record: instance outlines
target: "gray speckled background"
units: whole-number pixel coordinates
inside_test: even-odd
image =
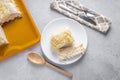
[[[88,42],[89,42],[87,51],[84,57],[77,62],[71,65],[65,66],[60,66],[64,69],[65,69],[74,74],[74,76],[72,80],[120,80],[120,36],[119,38],[120,32],[120,0],[79,0],[80,2],[88,7],[93,9],[111,18],[112,20],[112,26],[110,30],[107,35],[104,35],[98,32],[87,27],[84,28],[86,29],[88,36]],[[27,52],[32,50],[38,52],[42,53],[41,51],[40,44],[38,44],[28,49],[23,51],[16,55],[4,61],[0,62],[0,80],[70,80],[72,79],[65,77],[67,76],[61,75],[61,74],[46,66],[35,65],[27,61],[26,56]],[[41,33],[43,29],[46,24],[50,21],[56,18],[63,17],[65,17],[64,16],[50,9],[49,4],[50,6],[50,0],[24,0],[30,12],[33,17],[35,22],[38,27],[38,28]]]

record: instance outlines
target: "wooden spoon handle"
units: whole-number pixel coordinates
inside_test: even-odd
[[[58,71],[71,78],[73,75],[72,73],[66,71],[55,66],[47,62],[46,61],[46,65]]]

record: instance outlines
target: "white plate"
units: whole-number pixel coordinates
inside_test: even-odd
[[[69,59],[65,61],[60,61],[58,57],[57,52],[56,54],[52,52],[51,48],[50,47],[50,38],[51,34],[57,32],[55,31],[59,31],[59,29],[61,29],[65,27],[69,27],[69,28],[71,32],[73,37],[74,37],[75,41],[75,43],[77,43],[82,42],[86,50],[87,46],[87,35],[85,30],[81,24],[76,21],[68,18],[59,18],[57,19],[56,19],[47,24],[44,29],[42,33],[41,42],[41,46],[44,54],[48,59],[54,63],[62,65],[70,64],[75,62],[82,57],[82,54],[79,55],[73,58]]]

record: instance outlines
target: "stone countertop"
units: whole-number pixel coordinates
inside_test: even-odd
[[[42,54],[42,49],[41,51],[40,43],[21,52],[16,55],[5,60],[1,62],[0,63],[0,80],[120,80],[120,36],[119,38],[120,32],[120,8],[120,4],[119,6],[120,0],[80,0],[78,1],[82,3],[81,4],[85,5],[90,8],[95,10],[102,14],[111,18],[112,20],[112,24],[111,28],[107,34],[105,35],[98,32],[87,27],[84,27],[87,32],[88,38],[88,46],[87,51],[83,58],[73,64],[65,66],[59,66],[66,70],[73,73],[73,78],[71,79],[46,66],[36,65],[29,62],[26,58],[27,53],[30,51],[34,51]],[[48,22],[56,18],[64,17],[66,17],[50,9],[50,4],[51,0],[24,0],[24,1],[28,8],[40,32],[42,32],[43,29]]]

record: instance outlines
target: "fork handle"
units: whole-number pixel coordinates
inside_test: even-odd
[[[73,74],[69,72],[59,68],[47,62],[46,61],[46,65],[56,70],[69,77],[72,78]]]

